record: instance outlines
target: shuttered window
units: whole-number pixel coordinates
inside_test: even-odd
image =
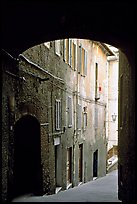
[[[68,63],[69,59],[69,39],[64,39],[63,42],[63,58],[66,63]]]
[[[68,127],[72,127],[72,98],[70,97],[68,97]]]
[[[87,74],[87,51],[85,49],[84,56],[84,71],[83,75],[86,76]]]
[[[97,97],[97,93],[98,85],[98,63],[95,63],[95,99]]]
[[[83,47],[82,49],[82,62],[81,71],[81,75],[83,75],[84,71],[84,63],[85,55],[85,51]]]
[[[75,71],[76,69],[76,44],[75,46],[74,42],[72,42],[72,67]]]
[[[60,130],[61,126],[61,101],[60,100],[56,100],[55,107],[55,120],[56,118],[55,124],[55,128],[56,130]]]
[[[68,63],[71,67],[72,65],[72,41],[73,40],[69,39],[69,61]]]
[[[87,52],[82,46],[81,44],[78,48],[78,73],[82,75],[82,76],[86,76],[87,74]]]
[[[76,44],[71,40],[73,39],[64,39],[63,42],[63,60],[68,64],[75,70],[76,70]]]
[[[87,124],[87,113],[85,111],[83,114],[83,129],[86,130]]]
[[[63,59],[66,63],[66,39],[64,39],[63,42]]]
[[[61,50],[60,40],[55,40],[55,52],[59,57],[60,55],[60,48]]]
[[[78,104],[78,130],[81,130],[82,122],[82,109],[81,105]]]
[[[80,47],[79,45],[77,49],[78,57],[78,73],[81,73],[82,59],[82,49],[81,44]]]
[[[95,100],[99,100],[100,98],[99,86],[98,73],[98,63],[95,63]]]

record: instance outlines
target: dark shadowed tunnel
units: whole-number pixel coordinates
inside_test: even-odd
[[[38,121],[34,117],[27,115],[28,116],[24,116],[18,121],[17,122],[15,126],[15,150],[14,154],[15,158],[14,163],[15,161],[14,170],[14,187],[13,191],[14,191],[13,195],[18,196],[23,193],[24,194],[28,193],[39,194],[42,192],[42,180],[41,159],[41,155],[40,134],[40,126]]]

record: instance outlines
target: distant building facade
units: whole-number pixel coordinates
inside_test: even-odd
[[[108,99],[107,76],[107,57],[114,54],[105,44],[89,40],[75,39],[63,39],[42,44],[31,48],[20,54],[18,60],[14,59],[6,53],[3,54],[2,74],[3,74],[2,116],[3,120],[2,129],[2,184],[3,200],[12,199],[17,196],[28,193],[32,193],[36,195],[51,194],[56,193],[60,190],[64,190],[105,175],[106,171],[107,148],[106,127],[106,111]]]
[[[106,126],[106,135],[108,142],[107,148],[108,154],[108,158],[109,158],[118,154],[117,150],[118,144],[118,85],[119,67],[119,53],[118,49],[112,46],[108,45],[107,45],[114,53],[114,55],[112,56],[108,56],[108,84],[107,88],[108,86],[107,106],[106,115],[107,113]]]

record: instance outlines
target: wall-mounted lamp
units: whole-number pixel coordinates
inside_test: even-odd
[[[113,115],[112,113],[112,119],[114,123],[116,120],[117,115],[114,113]]]

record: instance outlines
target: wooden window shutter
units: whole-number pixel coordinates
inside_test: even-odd
[[[64,59],[67,64],[69,60],[69,40],[68,39],[64,39],[63,44],[63,59]]]
[[[81,74],[84,75],[84,61],[85,57],[84,59],[85,55],[85,51],[83,47],[82,50],[82,63],[81,70]]]
[[[71,67],[72,65],[72,41],[73,40],[69,39],[69,59],[68,63]]]
[[[55,109],[55,117],[56,121],[55,122],[55,126],[56,130],[60,130],[61,126],[61,101],[60,100],[56,100]]]
[[[74,62],[75,57],[75,53],[74,50],[75,52],[74,47],[74,43],[72,41],[72,67],[74,70],[74,64],[75,60]]]
[[[97,94],[98,82],[98,63],[95,63],[95,98],[97,98]]]
[[[85,111],[83,114],[83,129],[86,130],[87,122],[87,113]]]
[[[72,42],[72,67],[75,71],[76,69],[76,44],[75,46],[74,42]]]
[[[84,76],[88,75],[87,74],[87,51],[85,49],[84,56]]]
[[[59,57],[60,55],[60,40],[55,40],[55,52]]]
[[[66,40],[64,38],[63,43],[63,59],[66,63]]]
[[[81,73],[81,69],[82,59],[82,47],[81,46],[82,45],[78,46],[78,60],[77,58],[78,62],[78,73]]]
[[[77,68],[76,61],[77,63],[76,57],[77,59],[76,52],[76,44],[74,44],[74,70],[78,69]]]
[[[81,105],[78,104],[78,130],[81,130],[82,122],[82,109]]]
[[[68,127],[72,127],[72,101],[71,97],[68,97]]]

